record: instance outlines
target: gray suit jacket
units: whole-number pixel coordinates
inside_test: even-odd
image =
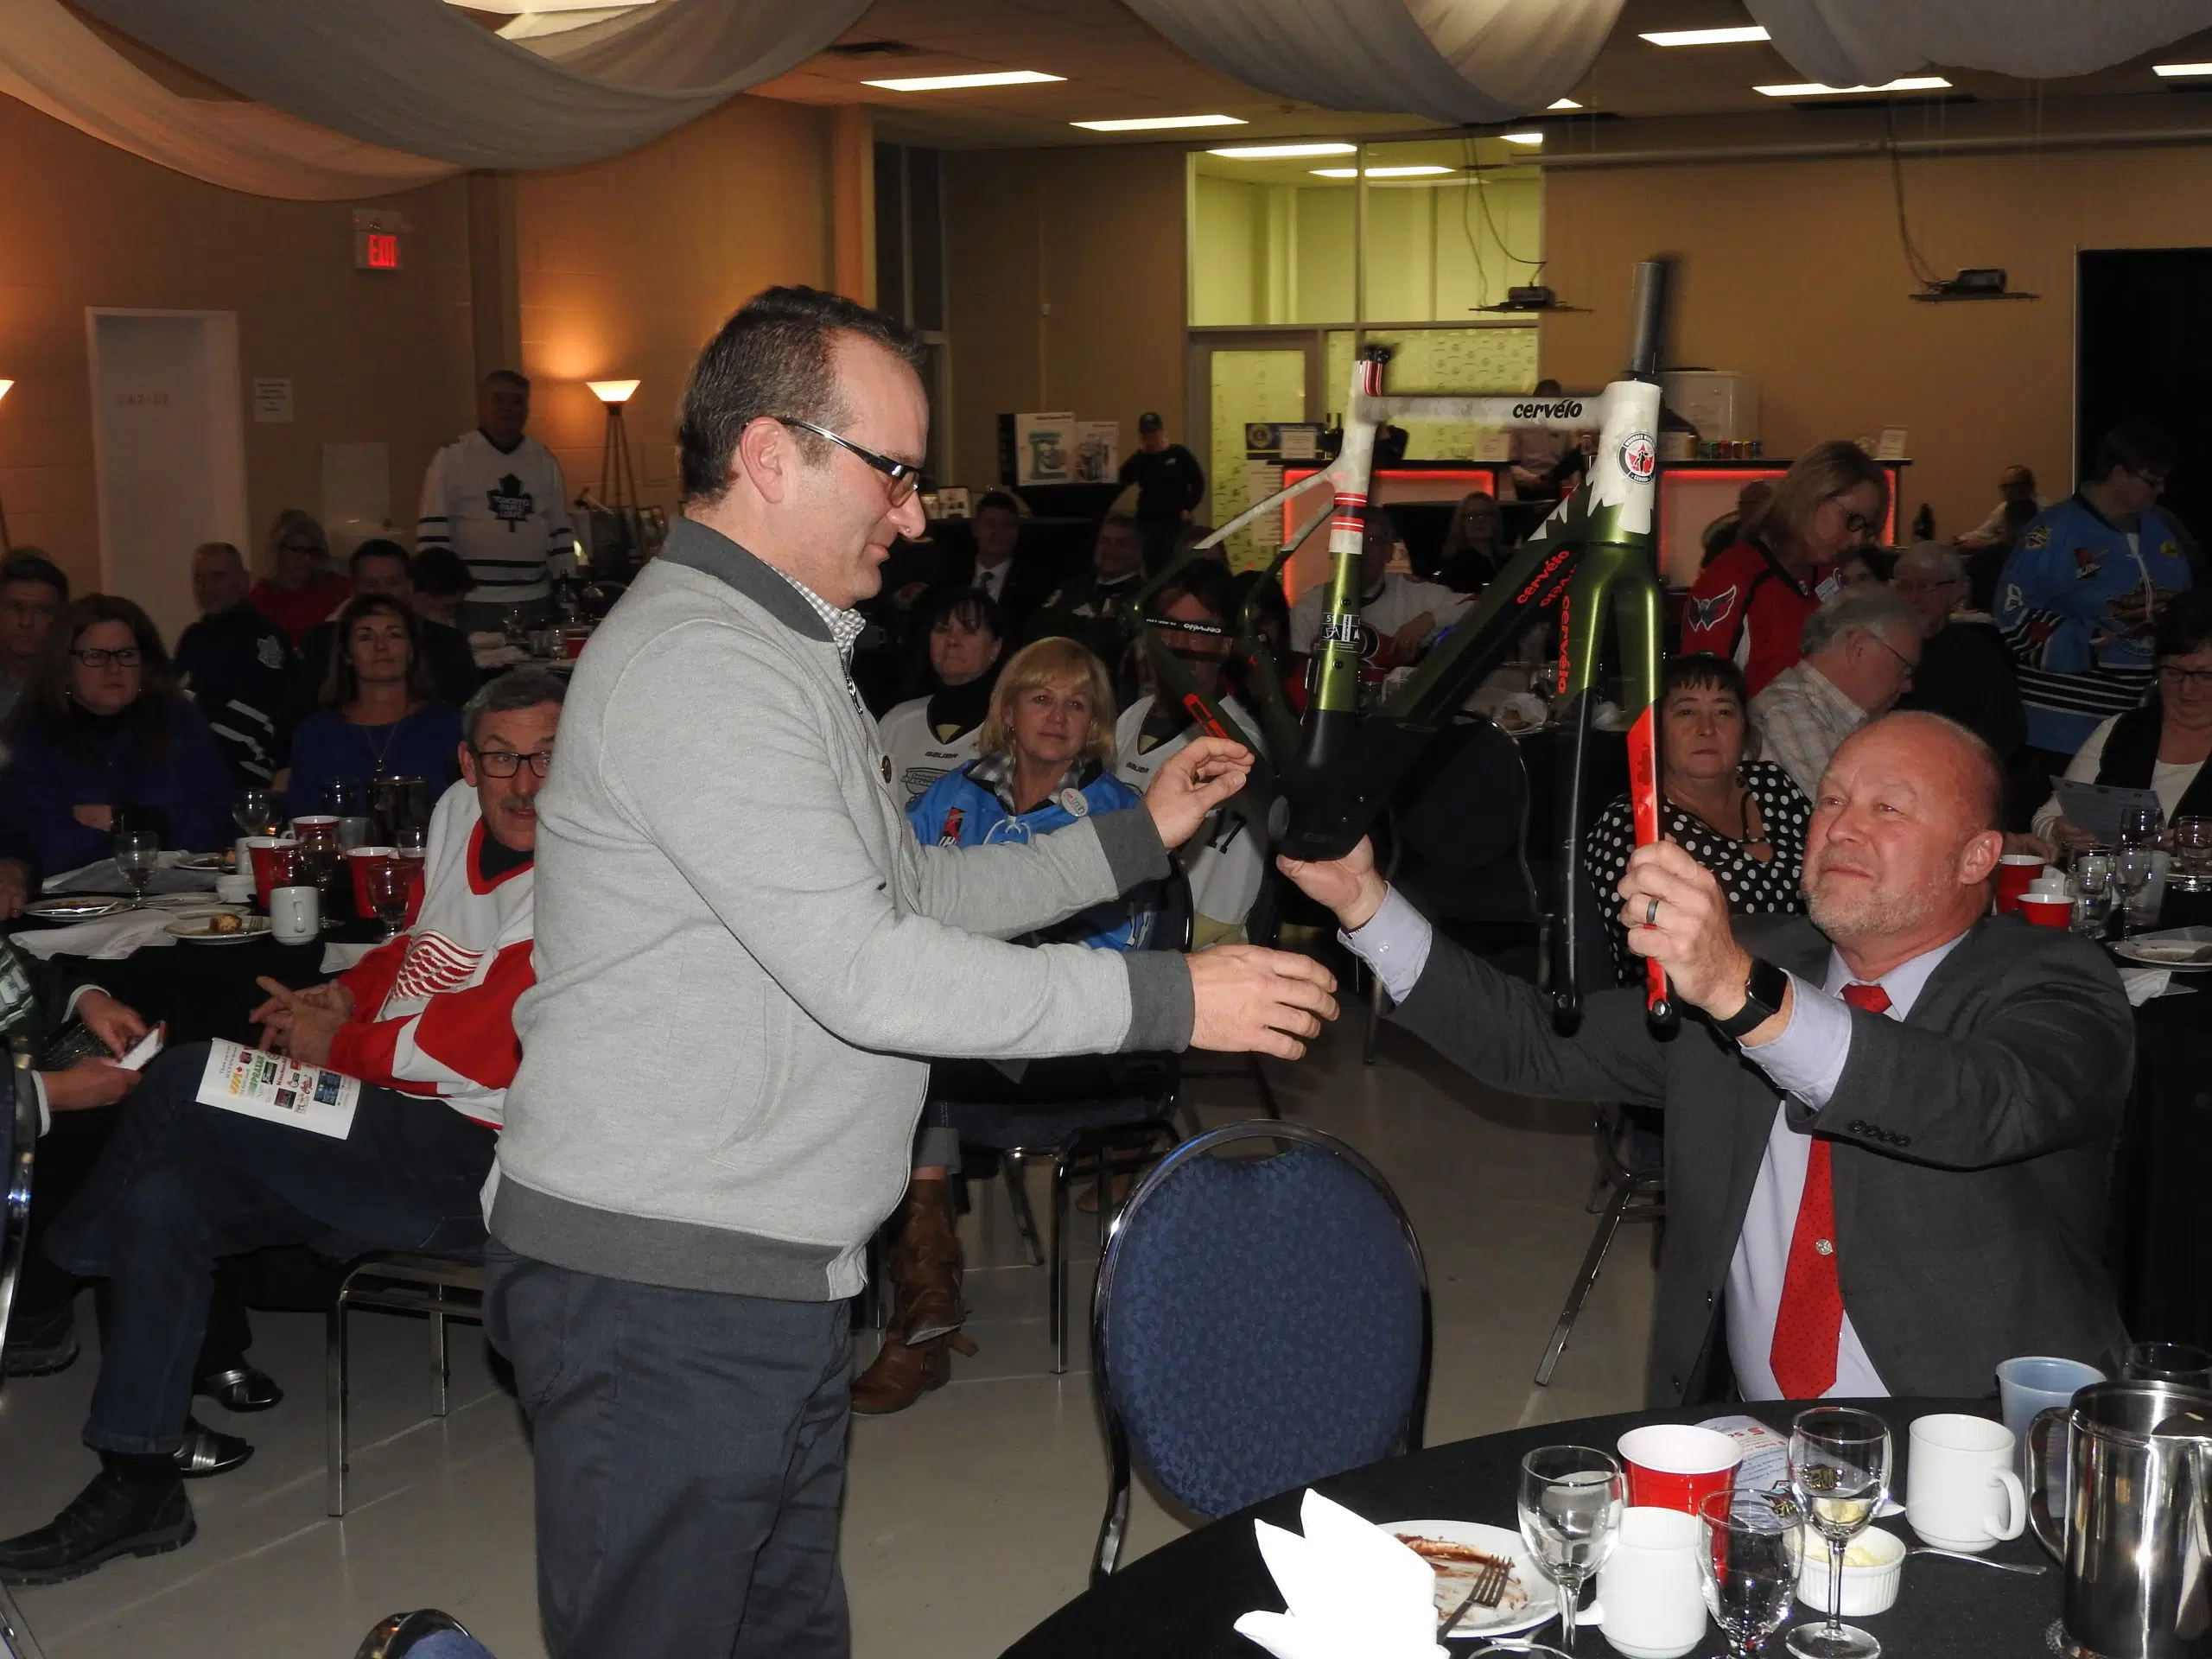
[[[1792,1121],[1831,1139],[1840,1284],[1847,1310],[1872,1362],[1893,1395],[1978,1396],[1991,1391],[1994,1364],[2012,1355],[2051,1354],[2100,1363],[2126,1340],[2102,1258],[2107,1166],[2132,1071],[2134,1022],[2114,969],[2094,944],[2009,916],[1981,922],[1937,969],[1905,1021],[1853,1010],[1850,1053],[1833,1098],[1816,1114],[1791,1097]],[[1730,1262],[1753,1191],[1779,1091],[1732,1044],[1693,1017],[1665,1043],[1647,1031],[1641,990],[1606,991],[1586,1000],[1585,1023],[1572,1039],[1554,1033],[1547,1000],[1528,983],[1503,976],[1439,934],[1418,985],[1394,1017],[1467,1071],[1499,1087],[1536,1096],[1622,1100],[1665,1108],[1668,1225],[1646,1383],[1653,1406],[1699,1399],[1720,1345],[1720,1312]],[[1818,985],[1826,978],[1830,944],[1802,917],[1739,921],[1745,948]]]

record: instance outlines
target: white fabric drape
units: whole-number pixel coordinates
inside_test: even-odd
[[[0,16],[0,92],[120,149],[203,181],[251,194],[298,200],[351,200],[411,188],[458,171],[452,164],[367,144],[257,104],[182,98],[137,69],[56,0],[4,0]]]
[[[1494,123],[1540,109],[1580,81],[1612,28],[1621,0],[1127,0],[1135,12],[1192,55],[1249,86],[1329,108],[1411,113],[1450,124]]]
[[[864,13],[870,0],[671,0],[585,29],[514,42],[486,31],[438,0],[79,0],[87,10],[218,83],[294,116],[363,141],[468,168],[533,169],[569,165],[624,152],[664,133],[814,55]]]
[[[1747,0],[1748,9],[1792,65],[1815,80],[1834,86],[1878,85],[1931,66],[1986,70],[2034,80],[2093,73],[2212,25],[2212,4],[2206,0]]]

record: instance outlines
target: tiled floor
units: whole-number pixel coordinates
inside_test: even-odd
[[[292,1391],[275,1413],[230,1421],[259,1448],[245,1469],[192,1487],[201,1532],[185,1551],[112,1566],[70,1585],[21,1592],[22,1609],[52,1659],[346,1658],[374,1620],[396,1609],[438,1605],[464,1621],[504,1659],[538,1659],[531,1554],[531,1470],[513,1402],[494,1387],[473,1327],[457,1327],[452,1414],[428,1417],[427,1344],[421,1321],[367,1313],[356,1318],[352,1510],[342,1522],[323,1515],[321,1321],[308,1315],[257,1314],[257,1358]],[[1529,1379],[1594,1224],[1582,1209],[1592,1167],[1586,1109],[1519,1102],[1484,1091],[1393,1032],[1373,1070],[1358,1064],[1357,1018],[1351,1018],[1301,1067],[1270,1066],[1287,1112],[1361,1147],[1398,1188],[1428,1256],[1437,1336],[1427,1436],[1433,1444],[1524,1423],[1628,1408],[1637,1402],[1652,1285],[1647,1236],[1630,1230],[1614,1252],[1550,1389],[1534,1389]],[[978,1186],[976,1209],[964,1222],[979,1357],[958,1364],[953,1382],[901,1415],[856,1423],[845,1529],[845,1563],[860,1659],[974,1659],[996,1651],[1083,1586],[1104,1490],[1103,1448],[1081,1355],[1064,1378],[1052,1376],[1042,1272],[1024,1267],[1001,1189]],[[95,1367],[83,1360],[64,1376],[10,1384],[0,1396],[0,1536],[42,1522],[94,1468],[76,1438]],[[1141,1493],[1132,1525],[1132,1556],[1179,1535],[1183,1525]],[[1209,1122],[1250,1113],[1251,1090],[1237,1083],[1209,1083],[1198,1094]],[[1077,1227],[1082,1284],[1093,1244],[1087,1219]]]

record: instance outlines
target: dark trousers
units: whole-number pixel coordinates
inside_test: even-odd
[[[198,1103],[195,1098],[208,1047],[198,1042],[167,1052],[151,1064],[84,1186],[48,1236],[48,1253],[66,1271],[109,1281],[102,1366],[84,1437],[94,1449],[119,1452],[170,1452],[181,1441],[218,1259],[270,1245],[321,1243],[350,1253],[374,1248],[442,1251],[469,1249],[482,1237],[479,1195],[495,1149],[497,1134],[441,1103],[365,1086],[345,1141]]]
[[[533,1438],[539,1605],[547,1646],[554,1659],[841,1659],[850,1651],[846,1600],[837,1557],[849,1408],[850,1334],[848,1303],[791,1301],[656,1287],[573,1271],[510,1253],[494,1242],[487,1247],[486,1332],[510,1361]]]

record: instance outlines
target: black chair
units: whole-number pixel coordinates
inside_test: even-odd
[[[387,1616],[371,1630],[355,1654],[355,1659],[494,1659],[489,1651],[450,1615],[434,1608]]]
[[[425,1315],[429,1325],[431,1369],[431,1414],[442,1419],[448,1411],[449,1363],[447,1321],[457,1318],[481,1324],[484,1283],[481,1255],[435,1255],[406,1252],[372,1251],[352,1259],[327,1314],[326,1408],[327,1514],[341,1518],[345,1513],[350,1387],[347,1319],[351,1310],[358,1307]]]
[[[1341,1141],[1302,1125],[1254,1121],[1218,1129],[1181,1146],[1142,1181],[1117,1218],[1098,1269],[1093,1313],[1093,1376],[1110,1444],[1112,1481],[1091,1569],[1094,1586],[1115,1571],[1127,1530],[1132,1470],[1138,1465],[1177,1503],[1211,1519],[1277,1493],[1421,1446],[1431,1347],[1428,1287],[1420,1244],[1394,1192],[1371,1165]],[[1251,1157],[1265,1141],[1284,1149]]]
[[[40,1126],[35,1087],[32,1080],[32,1057],[28,1039],[18,1036],[10,1042],[10,1062],[4,1081],[0,1081],[0,1351],[3,1351],[14,1296],[28,1249],[33,1173]],[[4,1387],[4,1370],[0,1369],[0,1387]]]

